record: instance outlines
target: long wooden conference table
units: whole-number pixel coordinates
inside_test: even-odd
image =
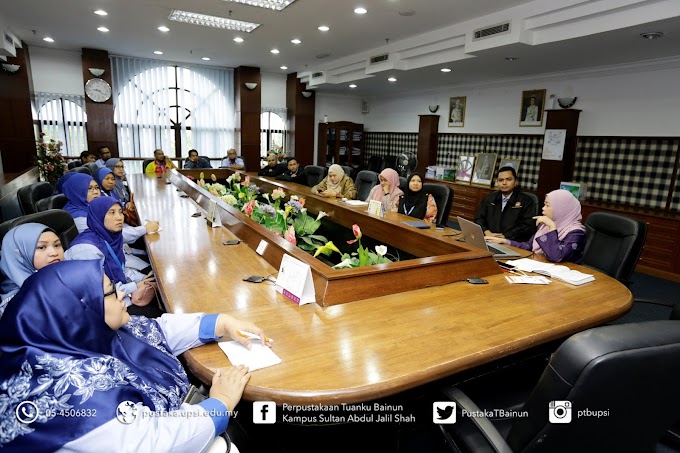
[[[369,401],[395,394],[478,366],[609,321],[623,315],[632,306],[632,295],[626,287],[610,277],[588,268],[584,271],[595,274],[596,280],[581,287],[555,281],[548,285],[509,285],[501,271],[484,277],[490,284],[475,285],[462,281],[328,306],[313,303],[300,306],[275,291],[275,286],[267,282],[255,284],[242,281],[246,276],[275,274],[278,270],[246,244],[224,246],[223,241],[237,237],[225,227],[210,228],[203,217],[191,217],[197,210],[197,203],[164,178],[131,174],[130,181],[140,218],[160,221],[162,232],[145,236],[150,257],[166,308],[173,313],[224,313],[256,323],[274,340],[273,350],[283,360],[280,364],[253,372],[244,394],[245,400],[272,400],[279,404],[337,404]],[[208,384],[215,369],[231,365],[217,344],[208,344],[185,352],[185,359],[192,372]],[[412,230],[423,241],[455,241],[450,232]],[[347,208],[337,201],[319,200],[339,204],[333,215],[368,215],[363,208]],[[296,185],[282,183],[292,190],[302,190]],[[381,221],[390,222],[390,215]]]

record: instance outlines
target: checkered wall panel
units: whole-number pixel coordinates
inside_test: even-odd
[[[391,133],[381,132],[365,132],[364,136],[365,152],[365,158],[364,162],[367,162],[370,157],[375,155],[383,157],[389,155],[389,149]]]
[[[487,137],[486,147],[484,152],[497,154],[497,160],[494,175],[494,180],[497,174],[502,158],[520,160],[519,165],[518,174],[522,188],[534,192],[537,188],[543,145],[543,135],[522,135],[504,136],[498,135]]]
[[[482,135],[458,134],[439,134],[438,140],[437,165],[452,168],[457,168],[460,155],[473,155],[484,152],[486,136]]]
[[[595,201],[601,201],[657,209],[665,209],[679,142],[679,139],[664,139],[581,137],[578,142],[574,180],[587,184],[587,199]],[[674,210],[679,209],[674,196]]]
[[[367,158],[375,155],[383,157],[390,155],[396,156],[403,153],[417,155],[417,149],[418,133],[397,133],[375,132],[365,132],[365,154]]]

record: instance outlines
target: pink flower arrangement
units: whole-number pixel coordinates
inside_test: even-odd
[[[286,231],[285,238],[286,240],[294,245],[297,245],[295,230],[293,225],[291,225]]]
[[[244,211],[246,215],[251,216],[252,216],[253,212],[256,202],[255,200],[252,200],[245,205],[244,206]]]

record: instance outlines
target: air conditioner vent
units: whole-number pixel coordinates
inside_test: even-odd
[[[318,72],[312,73],[312,78],[318,78],[323,77],[324,74],[323,71]]]
[[[479,29],[474,31],[474,36],[473,40],[476,40],[500,34],[510,32],[510,22],[499,24],[490,27]]]
[[[384,55],[380,55],[374,56],[370,58],[370,63],[368,64],[375,64],[383,62],[389,60],[389,54],[382,54]]]
[[[13,38],[9,35],[5,33],[4,36],[5,42],[12,46],[16,45],[15,44]]]

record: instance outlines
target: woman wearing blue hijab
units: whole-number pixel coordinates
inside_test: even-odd
[[[0,261],[0,269],[5,277],[0,286],[0,316],[1,318],[7,305],[21,287],[26,279],[39,270],[47,265],[64,260],[64,251],[59,238],[53,230],[43,224],[35,223],[26,223],[11,229],[4,237],[2,243],[2,257]]]
[[[119,158],[110,158],[105,162],[106,168],[111,170],[115,178],[115,186],[113,191],[121,202],[123,202],[124,207],[130,200],[130,193],[127,187],[123,182],[123,179],[125,175],[124,164]]]
[[[243,366],[219,369],[213,377],[209,398],[195,406],[182,402],[190,386],[186,374],[176,356],[193,347],[228,336],[248,347],[250,343],[238,334],[239,329],[267,338],[257,326],[225,315],[185,314],[165,315],[157,321],[128,315],[121,297],[104,273],[98,261],[67,262],[51,265],[27,279],[0,323],[0,415],[0,449],[10,451],[50,452],[61,449],[72,452],[109,451],[203,451],[226,427],[229,421],[228,410],[234,409],[251,374]],[[176,413],[172,416],[151,417],[149,411]],[[62,411],[80,416],[63,416]]]
[[[111,169],[105,167],[98,169],[94,177],[100,188],[102,196],[109,196],[115,198],[119,200],[118,196],[113,190],[115,186],[115,178]]]
[[[88,205],[91,201],[100,196],[99,184],[90,176],[82,173],[75,173],[70,177],[64,181],[61,188],[69,202],[63,208],[70,213],[73,218],[79,232],[83,232],[87,227],[87,221],[86,221]]]

